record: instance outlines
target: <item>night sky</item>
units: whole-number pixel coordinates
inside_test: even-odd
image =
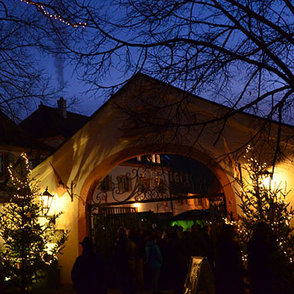
[[[231,107],[242,109],[248,104],[246,111],[263,116],[269,113],[271,118],[276,119],[276,113],[270,114],[272,104],[276,104],[280,99],[279,95],[274,96],[269,96],[250,106],[250,102],[260,95],[259,90],[256,86],[257,78],[242,92],[248,79],[249,65],[237,62],[232,64],[228,61],[227,66],[230,70],[226,76],[220,69],[215,71],[219,73],[211,80],[208,74],[206,83],[204,78],[196,82],[197,76],[201,77],[201,70],[205,71],[205,67],[200,63],[201,68],[194,74],[192,62],[191,74],[174,80],[173,71],[177,74],[177,67],[185,66],[180,61],[185,52],[180,44],[175,50],[172,56],[177,55],[176,62],[177,66],[173,66],[164,73],[162,67],[165,63],[169,64],[169,51],[165,51],[163,47],[155,48],[148,56],[142,68],[137,58],[139,50],[136,46],[118,46],[119,50],[109,57],[110,62],[102,62],[101,52],[109,51],[117,41],[115,39],[123,39],[123,43],[153,42],[158,38],[165,35],[165,26],[169,27],[169,22],[156,27],[160,29],[152,31],[151,42],[147,37],[149,32],[147,28],[144,36],[134,24],[138,21],[131,15],[126,24],[126,29],[115,30],[116,36],[106,43],[100,40],[99,29],[95,31],[93,24],[88,26],[77,25],[77,29],[70,25],[74,32],[69,34],[75,51],[82,52],[78,57],[89,66],[88,73],[89,82],[101,85],[114,85],[124,81],[139,69],[143,72],[176,86],[218,103]],[[73,65],[68,65],[68,60],[56,62],[57,56],[49,56],[44,53],[36,52],[34,59],[40,61],[40,65],[51,78],[52,86],[56,89],[63,89],[56,92],[56,97],[46,104],[55,107],[58,99],[62,96],[71,104],[71,99],[76,98],[80,103],[70,106],[69,110],[83,114],[90,115],[98,109],[109,96],[102,91],[89,93],[85,92],[90,89],[90,85],[85,85],[81,80],[82,76],[78,79],[77,74],[73,73]],[[113,33],[111,25],[107,26],[108,22],[115,23],[126,14],[121,6],[112,9],[114,1],[108,0],[92,1],[94,16],[97,11],[97,19],[104,31]],[[14,0],[7,3],[7,7],[14,5],[17,11],[27,16],[31,14],[41,14],[46,25],[50,24],[49,19],[53,16],[52,21],[57,27],[66,25],[58,20],[54,20],[54,11],[50,17],[37,7],[37,2],[30,3],[26,0]],[[264,73],[262,82],[261,93],[266,92],[280,84],[281,79],[270,72],[268,76]],[[244,38],[238,30],[226,43],[230,51]],[[292,118],[291,108],[285,106],[283,110],[283,121],[289,122]],[[179,36],[185,37],[187,33],[187,27],[176,24]],[[86,21],[90,20],[78,9],[77,19]],[[164,60],[160,67],[156,68],[153,55],[158,59]],[[195,17],[199,18],[206,17],[207,13],[195,11]],[[69,1],[64,9],[65,13],[70,10],[70,6],[73,2]],[[38,107],[39,101],[33,104],[32,112]],[[218,17],[218,22],[223,23],[224,17]],[[52,34],[50,42],[55,43],[55,38]],[[85,60],[80,56],[88,56],[92,57]],[[195,54],[193,50],[188,49],[189,54]],[[108,17],[104,22],[104,12]],[[30,113],[25,113],[22,118],[26,117]],[[57,3],[61,0],[56,0],[51,3]],[[102,71],[97,70],[100,64]],[[61,34],[65,39],[67,34]],[[81,33],[85,27],[85,34]],[[195,34],[200,38],[197,34],[198,30],[195,30]],[[206,32],[205,26],[201,28]],[[82,69],[79,73],[83,76]],[[238,102],[235,106],[235,98]],[[189,64],[187,71],[190,72]],[[222,38],[218,41],[222,43]],[[129,56],[126,52],[131,52]],[[181,72],[185,72],[182,67]],[[104,80],[104,71],[106,72]],[[238,100],[239,96],[243,98]]]
[[[54,98],[43,103],[47,106],[57,107],[57,100],[62,97],[67,100],[68,110],[74,112],[89,116],[91,115],[106,101],[107,95],[102,93],[87,93],[90,87],[89,85],[85,85],[74,69],[74,65],[69,64],[69,60],[58,60],[58,56],[54,55],[55,54],[50,55],[37,48],[32,48],[30,54],[44,72],[44,74],[50,78],[51,87],[57,92],[55,98]],[[40,16],[40,11],[37,11],[35,6],[26,3],[20,0],[16,0],[4,4],[8,7],[8,12],[14,14],[19,15],[32,13]],[[30,112],[26,111],[22,113],[18,113],[20,119],[24,119],[31,114],[29,113],[34,111],[38,108],[40,101],[36,100],[31,104],[31,108]],[[73,98],[75,98],[75,103],[72,103]],[[115,77],[112,82],[116,82]],[[3,15],[5,11],[1,11]],[[41,16],[45,18],[47,16]]]
[[[69,64],[65,61],[63,70],[64,88],[56,98],[56,100],[52,102],[51,106],[55,107],[57,105],[57,101],[59,97],[63,97],[70,103],[71,98],[75,96],[78,100],[78,103],[74,104],[69,107],[69,110],[75,112],[89,116],[97,110],[103,103],[106,98],[101,95],[93,95],[86,93],[88,87],[78,78],[73,66]],[[53,85],[57,88],[59,87],[59,80],[60,78],[56,66],[56,60],[54,56],[40,56],[41,60],[43,57],[43,62],[46,63],[45,69],[49,76],[51,77]]]

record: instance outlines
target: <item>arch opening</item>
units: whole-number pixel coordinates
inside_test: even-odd
[[[154,148],[148,150],[144,145],[141,150],[139,147],[132,150],[126,150],[106,159],[106,160],[94,169],[86,181],[82,190],[82,194],[90,204],[87,208],[80,203],[79,208],[79,235],[80,239],[87,234],[89,234],[93,225],[93,212],[98,213],[99,208],[103,208],[105,213],[113,214],[135,212],[141,214],[151,211],[157,214],[170,214],[174,217],[180,214],[189,211],[207,211],[211,213],[213,202],[225,212],[221,215],[228,215],[232,217],[236,217],[236,205],[234,193],[228,178],[223,168],[214,160],[202,152],[183,147],[174,149],[172,145],[161,151],[154,152]],[[151,165],[146,164],[146,160],[153,163],[153,167],[170,171],[165,175],[165,179],[160,179],[161,175],[156,174],[156,170],[150,168]],[[187,178],[187,162],[195,168],[199,170],[191,174]],[[146,178],[149,183],[145,196],[139,196],[138,189],[142,193],[146,184]],[[138,166],[145,167],[141,170],[145,173],[145,183],[142,178],[142,173],[138,172]],[[174,163],[177,162],[176,166],[167,166],[166,161]],[[195,181],[195,176],[202,176],[202,180]],[[135,184],[130,182],[128,175],[136,181]],[[115,182],[115,188],[110,190],[110,186]],[[174,172],[175,169],[180,170],[183,174]],[[158,196],[158,191],[166,197]],[[148,199],[148,192],[150,197],[154,196],[154,199]],[[132,172],[135,166],[137,174]],[[153,172],[151,177],[148,168]],[[126,193],[119,193],[124,189]],[[166,180],[168,184],[162,184]],[[170,168],[174,169],[172,174]],[[145,151],[152,151],[149,153]],[[136,185],[139,183],[143,185]]]

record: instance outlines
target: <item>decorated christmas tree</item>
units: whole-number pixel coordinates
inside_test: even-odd
[[[5,277],[13,282],[16,286],[20,288],[21,293],[27,293],[31,286],[44,276],[44,273],[57,264],[57,255],[62,249],[67,237],[67,232],[61,231],[57,232],[55,229],[55,222],[59,215],[48,216],[44,215],[44,209],[42,200],[40,198],[40,192],[37,183],[31,178],[30,174],[29,161],[25,154],[21,154],[17,161],[8,167],[10,178],[6,184],[9,201],[5,203],[1,209],[0,216],[0,235],[4,242],[1,254],[2,264]]]
[[[241,201],[240,205],[241,211],[240,219],[238,223],[238,229],[242,243],[247,244],[253,232],[255,226],[258,222],[263,221],[267,223],[271,228],[282,251],[292,262],[293,254],[294,237],[292,236],[293,228],[289,225],[293,217],[293,208],[289,206],[289,204],[286,199],[288,192],[285,188],[281,187],[282,183],[276,183],[272,182],[273,174],[266,169],[268,168],[266,163],[261,163],[256,157],[252,148],[248,147],[246,151],[244,168],[245,172],[245,177],[240,178],[240,189],[237,193]]]

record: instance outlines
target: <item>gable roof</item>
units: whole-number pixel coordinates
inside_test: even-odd
[[[238,111],[231,113],[232,109],[228,107],[187,92],[181,89],[141,73],[137,73],[89,117],[83,117],[87,121],[78,128],[68,137],[50,154],[39,165],[40,168],[47,163],[58,159],[60,165],[64,161],[69,161],[74,157],[68,158],[66,156],[73,156],[72,152],[76,152],[77,148],[72,147],[75,143],[79,148],[79,156],[84,160],[91,158],[90,153],[95,153],[95,160],[88,165],[95,164],[96,161],[100,159],[95,150],[100,148],[99,153],[109,156],[113,150],[119,150],[123,144],[133,146],[145,138],[152,137],[165,131],[165,130],[158,128],[153,129],[145,125],[135,124],[128,120],[133,114],[122,108],[130,103],[137,109],[137,105],[144,102],[142,95],[146,91],[152,93],[149,98],[153,99],[155,108],[160,97],[153,95],[155,91],[161,92],[168,100],[173,102],[170,98],[178,101],[182,99],[184,94],[189,100],[189,110],[194,113],[201,114],[200,120],[200,124],[192,127],[201,128],[201,120],[213,118],[208,134],[209,138],[203,144],[200,149],[212,154],[216,150],[222,156],[226,153],[236,150],[243,144],[248,144],[247,142],[259,130],[258,126],[266,124],[270,125],[270,130],[267,134],[268,138],[276,138],[278,126],[277,122],[248,113]],[[285,124],[282,124],[283,132],[284,136],[281,136],[281,141],[285,140],[287,146],[294,146],[293,132],[294,126]],[[225,144],[225,150],[218,150],[219,148],[215,143],[215,135],[221,132],[215,132],[218,127],[222,127],[222,121],[213,119],[219,116],[223,117],[227,114],[230,114],[226,119],[226,124],[222,131],[223,139],[218,141],[221,146]],[[54,108],[41,105],[39,108],[53,109],[58,115],[58,110]],[[146,152],[151,153],[158,152],[153,141],[152,145],[156,149]],[[230,141],[225,140],[226,136],[235,139]],[[200,138],[198,133],[191,139]],[[186,135],[183,140],[191,140]],[[141,107],[138,112],[140,117]],[[135,128],[135,134],[131,131]],[[171,135],[167,133],[167,139]],[[193,148],[196,144],[193,140]],[[151,110],[146,108],[147,112]],[[201,129],[200,134],[203,133]]]
[[[232,168],[225,155],[232,151],[239,150],[241,146],[246,146],[259,130],[259,126],[266,122],[270,123],[269,131],[265,134],[267,139],[262,150],[268,155],[266,147],[271,147],[272,139],[276,138],[278,124],[259,117],[244,113],[237,113],[228,118],[224,126],[218,118],[222,118],[231,109],[219,104],[188,93],[182,90],[141,74],[137,74],[121,88],[88,119],[87,123],[83,126],[71,137],[66,140],[51,154],[33,169],[34,176],[42,182],[43,187],[49,186],[52,191],[60,189],[60,178],[64,187],[75,186],[75,195],[87,196],[92,184],[101,179],[117,165],[139,154],[157,153],[176,154],[183,156],[191,156],[219,173],[223,173],[223,169],[231,174]],[[188,99],[187,107],[196,123],[190,126],[176,129],[172,126],[167,129],[157,127],[159,123],[167,121],[169,113],[162,105],[167,103],[177,108],[177,102],[184,98]],[[291,135],[285,146],[288,152],[294,150],[293,127],[283,126],[283,134],[281,141]],[[149,118],[149,114],[154,127],[148,127],[144,122],[145,117]],[[204,133],[201,123],[208,119],[212,121],[206,128]],[[163,111],[154,114],[152,106]],[[223,183],[229,183],[227,178],[224,174]],[[216,142],[221,131],[222,137]],[[139,123],[136,122],[139,115]]]
[[[89,117],[71,112],[67,112],[69,118],[66,123],[58,112],[58,108],[51,107],[40,104],[39,109],[21,123],[21,126],[28,128],[35,126],[33,132],[40,138],[47,136],[48,138],[52,133],[52,136],[60,135],[64,134],[65,139],[49,156],[53,154],[64,146],[70,138],[80,131],[82,132],[83,127],[95,120],[97,116],[103,116],[103,113],[112,104],[121,109],[122,109],[124,103],[120,105],[116,103],[117,98],[138,89],[141,89],[142,85],[147,84],[147,91],[157,88],[167,94],[170,89],[172,94],[185,95],[193,99],[202,111],[209,115],[219,115],[219,111],[223,114],[230,114],[226,119],[233,118],[237,125],[244,127],[243,131],[251,127],[252,123],[258,124],[267,123],[273,126],[277,127],[279,123],[270,119],[246,112],[235,111],[229,107],[188,92],[182,89],[164,82],[140,72],[134,75],[115,93]],[[283,129],[288,131],[293,132],[294,126],[289,124],[281,123]],[[44,122],[43,127],[33,125],[39,121]],[[63,127],[59,124],[60,130],[58,129],[58,121],[65,123]],[[45,123],[42,116],[48,114],[49,114]],[[135,97],[141,101],[140,96]],[[136,128],[139,129],[140,125],[136,125]],[[48,128],[44,131],[46,125]],[[71,125],[70,120],[74,123]],[[127,136],[131,135],[131,131]]]
[[[24,130],[18,125],[15,123],[7,116],[2,112],[0,110],[0,146],[5,146],[5,148],[10,147],[17,147],[33,149],[48,149],[48,147],[46,147],[42,144],[36,141],[29,133]]]
[[[203,105],[205,109],[209,110],[210,108],[220,110],[224,113],[228,114],[227,119],[239,115],[248,120],[252,119],[257,120],[261,123],[262,122],[271,123],[269,124],[277,125],[280,123],[272,119],[266,117],[253,114],[249,112],[237,110],[209,99],[204,98],[195,94],[188,92],[176,86],[169,84],[158,79],[145,74],[140,72],[139,72],[134,75],[113,95],[99,108],[89,117],[89,121],[94,117],[109,103],[116,99],[116,96],[119,96],[123,92],[134,85],[138,85],[142,83],[147,83],[147,84],[167,92],[169,90],[173,91],[179,95],[181,94],[191,98],[192,97]],[[289,123],[282,122],[281,124],[284,128],[288,128],[293,129],[294,125]],[[212,110],[211,113],[215,113]]]
[[[89,120],[87,116],[67,111],[67,117],[65,118],[61,115],[58,108],[51,107],[40,104],[39,108],[28,117],[19,124],[24,129],[29,132],[35,137],[39,139],[45,138],[58,137],[69,138],[78,130]]]

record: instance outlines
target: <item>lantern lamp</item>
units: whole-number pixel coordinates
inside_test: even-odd
[[[48,192],[48,187],[46,187],[46,188],[42,195],[40,195],[40,199],[42,204],[42,212],[43,216],[47,216],[48,213],[50,209],[53,199],[53,197],[55,196]]]

